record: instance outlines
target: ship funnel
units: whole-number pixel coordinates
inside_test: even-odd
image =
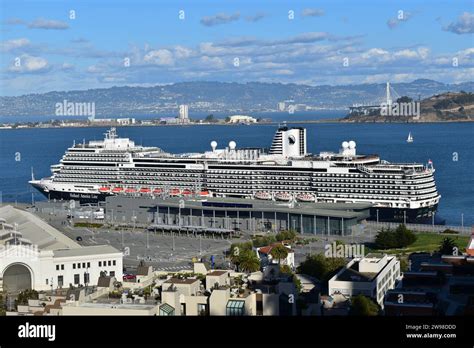
[[[210,144],[213,151],[213,152],[215,151],[217,147],[217,143],[216,141],[212,141],[211,144]]]
[[[231,151],[235,150],[236,146],[236,142],[234,141],[230,141],[229,144],[229,148]]]

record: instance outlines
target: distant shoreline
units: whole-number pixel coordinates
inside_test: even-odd
[[[40,127],[35,126],[31,127],[25,123],[21,123],[19,127],[0,127],[0,130],[11,130],[34,129],[65,129],[88,128],[120,127],[183,127],[206,126],[235,126],[233,127],[276,125],[282,125],[283,123],[292,124],[354,124],[424,124],[449,123],[472,123],[474,120],[448,120],[426,121],[419,121],[415,122],[411,121],[395,121],[391,122],[383,121],[361,121],[347,120],[342,118],[340,119],[301,120],[290,120],[278,122],[265,122],[249,124],[210,123],[169,124],[145,124],[119,125],[114,123],[94,124],[89,124],[65,126],[44,125]]]

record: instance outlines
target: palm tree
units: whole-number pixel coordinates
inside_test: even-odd
[[[453,253],[454,251],[457,246],[455,242],[452,238],[447,237],[445,238],[444,238],[440,245],[439,252],[443,255],[453,255]]]
[[[251,251],[246,250],[240,253],[239,262],[239,269],[242,271],[249,273],[257,271],[260,269],[260,262],[255,253]]]
[[[280,265],[282,259],[286,259],[288,255],[288,249],[282,244],[278,244],[271,249],[270,254],[274,259],[278,259],[278,264]]]

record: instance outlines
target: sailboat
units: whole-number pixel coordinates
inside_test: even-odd
[[[408,137],[406,141],[408,142],[406,143],[412,143],[414,140],[413,135],[412,137],[411,133],[410,131]]]

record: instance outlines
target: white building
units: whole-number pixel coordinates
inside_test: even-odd
[[[257,121],[258,120],[250,116],[242,115],[233,115],[229,117],[229,123],[256,123]]]
[[[182,104],[183,105],[179,105],[179,116],[178,118],[180,123],[188,123],[189,121],[189,109],[188,105]]]
[[[340,294],[351,297],[361,294],[373,298],[383,309],[383,300],[386,293],[389,289],[395,288],[397,279],[400,279],[400,263],[395,256],[382,255],[378,254],[369,254],[362,258],[355,258],[352,260],[333,277],[329,280],[328,287],[328,291],[329,295]]]
[[[286,110],[286,106],[285,102],[279,102],[278,105],[278,111],[282,111],[281,112]]]
[[[10,206],[2,206],[0,210],[0,288],[9,292],[17,292],[25,289],[48,290],[69,287],[69,284],[77,285],[96,285],[102,271],[121,280],[123,267],[121,252],[109,245],[100,245],[83,247],[60,232],[33,214]]]
[[[135,124],[136,122],[135,118],[117,118],[116,120],[117,124],[124,126],[127,125]]]
[[[256,254],[260,261],[262,266],[264,267],[270,264],[288,265],[291,269],[295,269],[295,263],[294,252],[289,245],[286,245],[282,243],[276,243],[267,246],[259,247],[255,248]],[[281,260],[274,259],[271,254],[272,249],[277,245],[281,245],[285,246],[288,250],[288,254],[286,258]]]

